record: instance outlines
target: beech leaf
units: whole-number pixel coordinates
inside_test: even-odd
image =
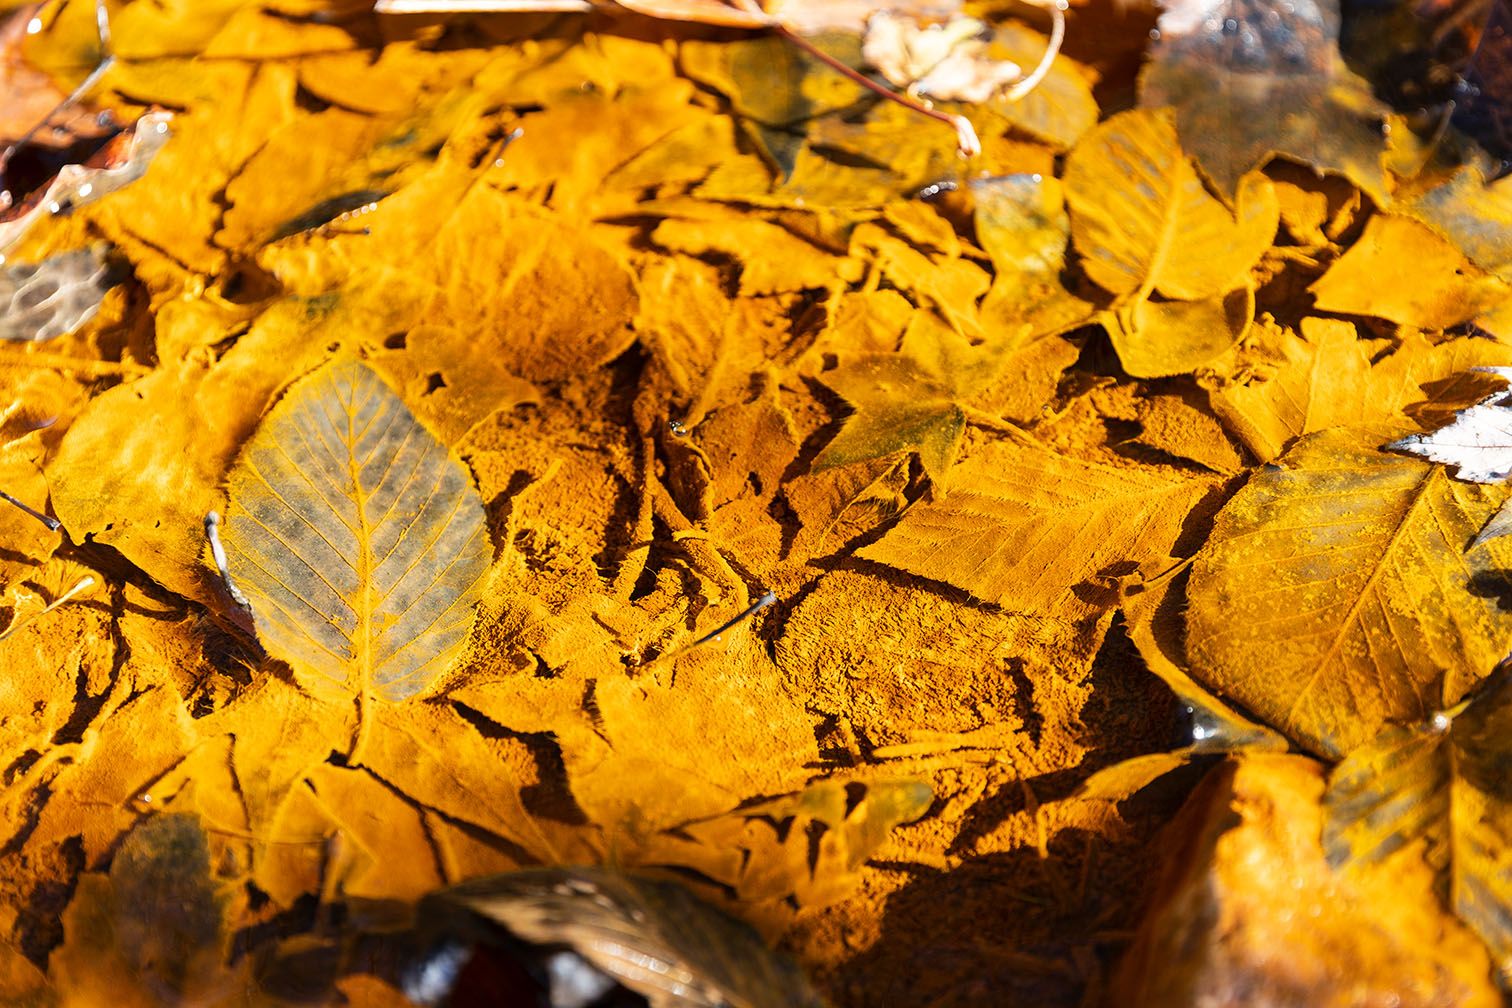
[[[423,690],[457,657],[470,629],[481,580],[491,560],[483,510],[466,470],[418,423],[403,402],[364,363],[339,358],[296,383],[267,416],[231,471],[225,543],[231,575],[250,601],[259,635],[268,652],[318,681],[397,703]]]
[[[1248,175],[1240,189],[1237,218],[1219,201],[1207,193],[1177,139],[1173,116],[1167,112],[1136,110],[1116,115],[1088,133],[1068,157],[1064,179],[1074,242],[1090,278],[1113,295],[1143,298],[1152,291],[1188,301],[1219,296],[1242,284],[1249,269],[1275,236],[1280,208],[1272,184],[1261,175]]]
[[[997,444],[952,469],[952,493],[944,499],[911,507],[879,541],[861,550],[858,556],[962,588],[979,599],[1019,611],[1053,611],[1100,575],[1127,573],[1141,560],[1167,556],[1185,519],[1213,485],[1205,480],[1160,476],[1079,461],[1039,448]]]
[[[1439,468],[1376,450],[1386,438],[1378,428],[1335,428],[1301,439],[1278,463],[1263,468],[1218,514],[1208,543],[1194,565],[1189,592],[1187,651],[1194,677],[1318,754],[1337,758],[1367,740],[1387,721],[1419,720],[1463,695],[1479,670],[1495,664],[1512,640],[1512,616],[1501,608],[1496,595],[1512,587],[1512,551],[1493,543],[1489,549],[1465,552],[1476,533],[1506,497],[1505,490],[1453,482]]]
[[[1391,724],[1333,769],[1325,796],[1324,845],[1335,867],[1375,865],[1417,840],[1427,841],[1455,912],[1487,943],[1503,976],[1512,965],[1512,861],[1504,841],[1512,827],[1512,791],[1508,787],[1512,759],[1506,746],[1512,726],[1512,677],[1505,662],[1487,678],[1469,701],[1417,724]]]

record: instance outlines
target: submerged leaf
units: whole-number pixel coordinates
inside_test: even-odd
[[[1496,595],[1512,588],[1512,550],[1496,546],[1466,554],[1467,546],[1507,494],[1501,490],[1455,483],[1436,467],[1378,451],[1384,431],[1337,429],[1320,432],[1302,440],[1277,463],[1261,470],[1218,514],[1211,537],[1192,570],[1186,646],[1194,677],[1320,755],[1345,755],[1388,721],[1420,719],[1462,696],[1480,670],[1495,664],[1512,640],[1512,615],[1502,610]]]
[[[339,358],[297,383],[269,413],[228,478],[230,500],[225,539],[231,575],[250,600],[260,637],[270,653],[318,681],[397,702],[423,690],[456,659],[469,631],[481,580],[490,560],[482,506],[467,474],[372,370],[357,361]]]
[[[1340,171],[1379,202],[1385,204],[1383,111],[1363,82],[1344,67],[1338,52],[1339,0],[1299,0],[1283,5],[1257,4],[1232,0],[1182,0],[1164,6],[1158,29],[1160,38],[1140,79],[1140,104],[1145,107],[1172,106],[1181,139],[1225,197],[1233,193],[1245,173],[1262,165],[1273,154],[1288,154],[1320,170]]]
[[[427,896],[419,911],[420,928],[443,940],[482,933],[477,922],[486,922],[526,942],[567,948],[616,982],[641,995],[654,1008],[712,1008],[731,1004],[750,1008],[816,1008],[822,1003],[794,964],[768,950],[752,929],[700,900],[676,883],[639,878],[597,868],[531,870],[474,880]],[[451,963],[452,980],[461,964]]]

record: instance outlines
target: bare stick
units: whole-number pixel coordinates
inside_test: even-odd
[[[1015,84],[1005,95],[1008,100],[1013,101],[1020,99],[1032,91],[1048,73],[1063,43],[1065,32],[1065,19],[1064,12],[1067,6],[1067,0],[1049,0],[1048,7],[1052,17],[1052,32],[1045,52],[1033,72]]]
[[[52,531],[56,531],[62,526],[59,521],[36,510],[9,494],[0,490],[0,498],[16,507],[45,525]]]
[[[955,131],[960,152],[969,157],[978,155],[982,148],[973,126],[964,116],[947,114],[906,95],[893,91],[881,85],[825,52],[779,21],[773,21],[773,30],[813,57],[860,86],[917,113],[952,127]]]
[[[776,602],[777,598],[774,592],[768,591],[753,604],[708,634],[693,643],[690,647],[696,647],[718,639],[724,633],[768,606]]]
[[[229,572],[226,556],[219,535],[220,515],[215,511],[209,511],[204,518],[205,534],[210,547],[212,557],[228,593],[236,604],[251,612],[251,606],[249,601],[234,583]]]

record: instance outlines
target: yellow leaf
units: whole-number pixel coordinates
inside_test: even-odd
[[[1512,364],[1512,348],[1485,339],[1462,339],[1431,347],[1421,336],[1407,336],[1398,350],[1379,358],[1372,354],[1370,345],[1359,338],[1353,323],[1310,317],[1301,322],[1301,338],[1289,331],[1263,330],[1267,350],[1255,360],[1269,376],[1224,386],[1211,392],[1212,409],[1260,462],[1269,462],[1281,454],[1298,436],[1332,427],[1400,423],[1405,407],[1429,397],[1423,385],[1440,382],[1472,367]],[[1480,397],[1472,392],[1460,406]]]
[[[1066,287],[1063,278],[1067,269],[1066,256],[1071,230],[1060,181],[1051,176],[1020,174],[972,182],[977,238],[992,260],[994,271],[992,284],[981,305],[984,319],[1029,327],[1029,336],[1061,333],[1089,319],[1095,307]]]
[[[1512,725],[1512,681],[1504,664],[1489,676],[1465,706],[1436,714],[1424,723],[1386,725],[1372,740],[1356,749],[1332,771],[1325,799],[1324,843],[1331,862],[1340,869],[1359,870],[1378,865],[1416,841],[1425,840],[1456,913],[1486,941],[1503,976],[1512,970],[1512,862],[1506,851],[1506,838],[1512,827],[1512,793],[1507,786],[1507,742]]]
[[[1473,265],[1460,250],[1427,226],[1411,218],[1381,214],[1371,217],[1361,238],[1311,287],[1320,311],[1379,317],[1401,324],[1431,329],[1450,328],[1512,300],[1512,284]]]
[[[1387,721],[1420,719],[1462,695],[1478,674],[1505,654],[1512,639],[1512,618],[1496,601],[1512,561],[1512,544],[1496,542],[1467,554],[1467,547],[1506,496],[1506,490],[1450,481],[1441,468],[1378,450],[1394,433],[1388,428],[1323,430],[1300,441],[1275,464],[1262,470],[1221,511],[1191,577],[1186,650],[1195,678],[1317,753],[1335,757],[1351,751]]]
[[[1168,555],[1189,513],[1214,486],[1209,481],[1121,469],[1080,461],[1036,447],[996,442],[954,468],[948,476],[952,492],[942,500],[912,506],[879,541],[860,550],[858,556],[964,589],[979,599],[1019,611],[1053,613],[1066,606],[1079,608],[1082,595],[1097,609],[1097,580],[1129,573],[1143,560]],[[1101,605],[1114,602],[1110,592]]]
[[[1190,372],[1212,361],[1239,342],[1248,330],[1254,311],[1254,295],[1249,287],[1243,286],[1221,296],[1193,301],[1163,301],[1141,300],[1117,310],[1101,313],[1101,318],[1125,371],[1136,377],[1161,377]]]
[[[1088,133],[1068,157],[1064,179],[1074,241],[1087,274],[1104,289],[1118,296],[1141,298],[1153,291],[1182,300],[1199,300],[1224,294],[1244,282],[1247,272],[1275,236],[1280,210],[1271,182],[1256,173],[1246,177],[1239,193],[1237,217],[1206,192],[1178,142],[1171,114],[1140,110],[1116,115]]]
[[[266,417],[229,474],[225,542],[231,577],[248,597],[261,641],[270,653],[293,666],[311,688],[338,686],[355,694],[397,702],[424,690],[456,659],[472,624],[472,608],[491,557],[482,507],[468,473],[418,422],[391,390],[365,364],[339,358],[296,383]]]

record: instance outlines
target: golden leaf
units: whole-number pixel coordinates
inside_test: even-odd
[[[1220,511],[1191,577],[1186,648],[1195,678],[1317,753],[1336,757],[1352,750],[1388,721],[1420,719],[1462,695],[1480,670],[1495,664],[1512,641],[1512,616],[1501,609],[1495,596],[1507,583],[1512,543],[1467,552],[1467,547],[1506,495],[1505,489],[1466,485],[1449,479],[1441,468],[1379,451],[1393,431],[1369,428],[1325,430],[1304,438],[1275,464],[1264,469]]]
[[[1512,825],[1512,793],[1508,787],[1507,739],[1512,728],[1512,680],[1504,663],[1486,679],[1469,701],[1420,723],[1386,725],[1376,736],[1350,753],[1332,772],[1325,798],[1324,844],[1332,864],[1348,871],[1378,865],[1417,840],[1426,841],[1454,910],[1489,946],[1502,975],[1512,969],[1512,866],[1505,840]]]
[[[1412,218],[1378,214],[1370,219],[1361,238],[1312,287],[1319,311],[1372,316],[1407,325],[1438,330],[1458,325],[1512,300],[1512,283],[1483,271],[1467,260],[1463,253],[1427,226]]]
[[[1189,372],[1211,362],[1238,343],[1247,332],[1254,313],[1254,296],[1249,287],[1239,287],[1224,295],[1195,301],[1163,300],[1137,300],[1133,304],[1100,314],[1099,318],[1107,331],[1125,371],[1136,377],[1161,377]]]
[[[1129,573],[1143,560],[1168,555],[1189,513],[1214,486],[1210,481],[1119,469],[1078,460],[1038,448],[997,442],[952,469],[948,477],[952,492],[942,500],[912,506],[879,541],[860,550],[858,556],[962,588],[977,598],[1017,611],[1054,613],[1064,607],[1079,608],[1079,597],[1086,593],[1092,608],[1099,608],[1097,578]]]
[[[1289,331],[1267,330],[1265,350],[1256,357],[1270,377],[1227,385],[1210,393],[1214,412],[1259,461],[1268,462],[1279,456],[1298,436],[1333,427],[1401,423],[1405,408],[1429,397],[1424,385],[1436,384],[1472,367],[1512,364],[1512,348],[1485,339],[1461,339],[1431,347],[1421,336],[1407,336],[1397,351],[1374,358],[1369,344],[1360,339],[1353,324],[1339,320],[1304,318],[1300,337]],[[1451,393],[1446,389],[1435,389],[1437,397]]]
[[[296,383],[266,417],[228,476],[229,502],[225,542],[231,576],[250,601],[260,639],[271,654],[291,664],[310,688],[335,684],[355,694],[397,702],[424,690],[456,659],[472,624],[472,609],[490,558],[482,507],[465,469],[424,429],[391,390],[364,364],[339,358]]]
[[[1271,182],[1257,174],[1247,175],[1240,188],[1237,217],[1205,191],[1178,141],[1172,116],[1167,113],[1138,110],[1118,114],[1087,133],[1068,157],[1064,179],[1074,242],[1088,276],[1111,294],[1140,299],[1155,291],[1176,299],[1199,300],[1222,295],[1245,282],[1247,272],[1274,238],[1280,210]]]
[[[1067,270],[1066,255],[1071,232],[1070,220],[1064,207],[1063,188],[1058,179],[1028,173],[972,182],[977,237],[994,264],[994,277],[981,309],[985,320],[1027,325],[1031,336],[1057,334],[1089,319],[1095,307],[1065,287],[1063,277]]]

